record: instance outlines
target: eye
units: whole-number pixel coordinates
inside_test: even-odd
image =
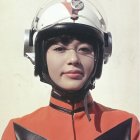
[[[92,57],[94,57],[94,53],[93,46],[89,44],[85,43],[82,43],[84,44],[79,45],[77,49],[77,52],[82,55]]]
[[[56,52],[61,53],[62,53],[66,51],[66,48],[62,46],[56,45],[55,46],[53,50]]]
[[[84,54],[92,54],[93,52],[93,50],[91,46],[90,45],[86,45],[82,44],[84,45],[79,46],[78,51],[79,53]]]
[[[79,48],[79,52],[87,53],[91,53],[92,50],[91,49],[86,47],[81,47],[83,48]]]

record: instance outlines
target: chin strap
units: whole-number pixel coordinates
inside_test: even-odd
[[[90,117],[88,109],[88,105],[87,98],[88,94],[86,94],[84,100],[84,106],[86,115],[89,121],[91,121],[91,117]]]

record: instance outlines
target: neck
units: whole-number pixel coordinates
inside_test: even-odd
[[[68,91],[56,88],[53,88],[51,94],[51,96],[57,99],[70,104],[74,104],[83,100],[84,100],[84,99],[86,95],[87,93],[88,95],[88,91],[82,91],[84,90],[80,91],[81,90],[77,91]]]

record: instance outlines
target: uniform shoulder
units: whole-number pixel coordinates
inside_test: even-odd
[[[121,118],[130,118],[137,119],[136,115],[134,115],[134,114],[127,111],[113,108],[108,107],[99,103],[95,102],[94,103],[94,104],[96,111],[101,112],[105,114],[108,114],[112,116],[110,117]]]
[[[16,140],[15,135],[14,128],[13,124],[14,126],[14,123],[24,127],[27,128],[31,129],[32,130],[40,124],[40,125],[43,125],[39,123],[42,122],[43,122],[44,119],[46,115],[46,113],[48,109],[48,107],[42,107],[33,112],[22,117],[11,119],[8,124],[2,136],[2,140]]]
[[[134,114],[123,110],[115,109],[110,108],[103,105],[95,102],[94,104],[95,116],[97,116],[96,119],[97,117],[97,122],[101,122],[99,123],[102,124],[104,130],[110,129],[116,127],[116,126],[125,125],[131,125],[131,139],[136,140],[140,139],[140,123],[138,119]]]
[[[24,124],[22,125],[26,124],[30,124],[36,122],[40,121],[38,120],[43,120],[43,118],[48,114],[46,114],[48,107],[42,107],[36,110],[31,113],[28,114],[24,116],[12,119],[11,121],[19,124]]]

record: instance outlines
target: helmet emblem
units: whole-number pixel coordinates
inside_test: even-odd
[[[71,5],[73,9],[74,10],[78,10],[79,11],[83,9],[84,7],[84,3],[80,0],[73,0],[71,1]]]
[[[76,20],[78,19],[78,12],[82,10],[83,10],[84,6],[84,3],[80,0],[71,0],[70,4],[68,1],[67,3],[67,0],[64,1],[66,2],[63,2],[63,3],[71,15],[71,19],[75,21]]]
[[[76,20],[78,19],[78,12],[84,8],[84,3],[80,0],[72,0],[71,2],[72,10],[72,14],[71,19]]]

